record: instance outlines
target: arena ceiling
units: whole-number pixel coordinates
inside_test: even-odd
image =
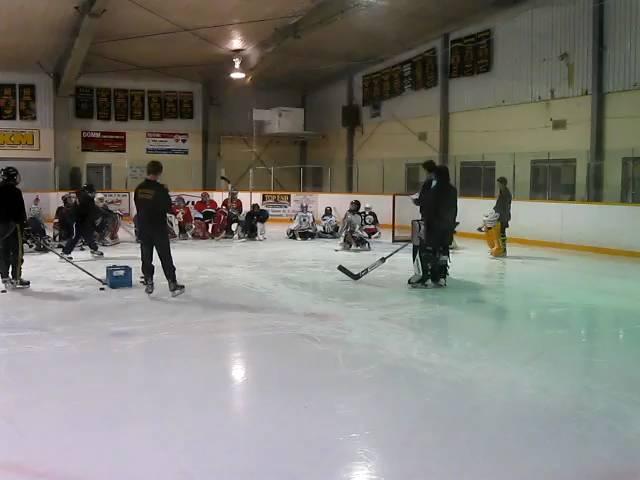
[[[198,81],[208,81],[226,77],[231,68],[235,50],[242,50],[243,66],[255,82],[302,87],[313,86],[348,70],[360,70],[368,65],[415,47],[444,32],[491,12],[509,0],[3,0],[0,15],[0,70],[32,70],[36,68],[65,76],[65,64],[72,58],[78,63],[77,69],[69,69],[73,76],[83,73],[105,74],[120,72],[160,75]]]

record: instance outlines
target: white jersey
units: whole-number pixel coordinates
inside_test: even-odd
[[[294,218],[293,223],[290,230],[297,231],[315,231],[316,227],[314,218],[312,213],[308,212],[298,212]]]
[[[345,232],[356,233],[360,233],[362,229],[362,215],[358,212],[354,213],[350,212],[347,212],[344,218],[343,224],[341,229],[341,233],[347,233]]]
[[[35,218],[41,221],[43,221],[43,217],[42,208],[36,205],[32,205],[29,210],[29,214],[28,217],[31,218]]]

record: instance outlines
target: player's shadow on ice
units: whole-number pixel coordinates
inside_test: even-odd
[[[49,292],[41,291],[30,289],[24,289],[22,290],[16,290],[15,292],[22,296],[32,298],[36,300],[53,301],[74,302],[79,300],[83,297],[71,295],[60,292]]]
[[[511,256],[506,257],[506,260],[516,260],[537,261],[543,261],[554,262],[558,261],[558,258],[550,257],[527,256],[513,256],[509,255]]]

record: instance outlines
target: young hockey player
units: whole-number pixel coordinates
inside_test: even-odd
[[[457,190],[451,185],[449,171],[446,166],[438,166],[435,171],[434,181],[426,193],[421,199],[420,207],[423,220],[413,222],[412,234],[414,266],[415,273],[408,281],[409,285],[415,288],[426,287],[430,280],[434,286],[445,286],[448,273],[449,249],[453,239],[453,233],[456,227],[457,205]]]
[[[63,243],[73,236],[73,218],[72,213],[78,199],[74,193],[70,193],[62,196],[63,205],[58,207],[56,211],[53,223],[53,240],[58,243],[57,248],[63,248]]]
[[[339,227],[338,221],[333,212],[332,207],[326,207],[323,215],[321,218],[320,228],[318,234],[319,237],[324,238],[337,239],[339,236],[340,225]]]
[[[355,247],[361,250],[370,250],[371,248],[367,234],[363,231],[362,222],[361,204],[359,200],[353,200],[350,204],[349,210],[346,213],[339,233],[341,238],[338,248],[338,250],[350,250]]]
[[[364,208],[364,212],[362,213],[363,225],[363,230],[371,240],[371,238],[377,239],[381,237],[381,233],[380,224],[377,215],[369,204],[365,204]]]
[[[195,205],[195,209],[200,215],[200,219],[194,219],[194,230],[198,230],[194,233],[196,238],[206,238],[213,237],[213,225],[215,218],[216,212],[218,209],[218,204],[212,199],[210,197],[209,193],[204,192],[201,194],[201,198]],[[207,232],[205,236],[202,228],[206,228]],[[203,221],[202,225],[198,223],[198,220]]]
[[[317,229],[313,215],[309,210],[308,204],[302,203],[300,207],[300,211],[294,216],[292,225],[287,230],[287,236],[289,239],[300,240],[307,240],[316,238],[317,233]]]
[[[160,259],[165,276],[169,284],[169,289],[174,297],[184,292],[185,287],[177,282],[176,271],[172,258],[169,238],[167,232],[167,215],[171,208],[171,200],[167,188],[159,183],[163,170],[162,164],[157,161],[150,161],[147,165],[147,178],[135,189],[134,200],[137,211],[137,225],[141,248],[142,272],[144,277],[145,289],[146,294],[152,294],[154,290],[154,276],[153,253],[155,249]]]
[[[221,207],[225,207],[228,213],[227,222],[227,227],[226,231],[227,235],[233,236],[234,230],[234,224],[239,224],[241,216],[243,212],[243,206],[242,202],[238,197],[238,193],[235,189],[229,192],[229,197],[224,200]]]
[[[508,188],[508,180],[504,177],[500,177],[497,181],[499,188],[499,194],[493,210],[499,215],[499,226],[500,236],[498,242],[498,247],[493,255],[497,257],[505,257],[507,254],[507,238],[506,231],[509,226],[509,223],[511,219],[511,211],[512,195]]]
[[[80,191],[78,197],[78,204],[73,208],[72,213],[74,221],[74,235],[66,243],[62,251],[63,255],[72,260],[71,254],[80,240],[83,239],[90,249],[92,255],[96,257],[101,257],[104,255],[99,249],[95,239],[96,227],[96,223],[99,213],[94,200],[96,193],[95,187],[91,184],[85,184]]]
[[[10,166],[0,169],[0,278],[5,288],[26,288],[30,287],[30,282],[22,278],[23,252],[23,231],[26,220],[25,204],[22,193],[18,186],[21,180],[19,172],[16,168]]]
[[[176,217],[176,219],[178,226],[180,240],[187,240],[193,228],[193,218],[189,207],[182,196],[179,196],[175,198],[171,213]]]
[[[103,194],[97,193],[95,199],[95,203],[98,210],[96,225],[97,240],[100,245],[105,246],[112,246],[120,243],[119,235],[119,231],[121,223],[121,217],[119,213],[110,209]]]
[[[40,200],[39,196],[36,196],[33,203],[29,209],[27,223],[32,235],[43,239],[46,235],[46,231],[43,212],[40,206]]]
[[[245,238],[261,241],[266,240],[265,224],[269,218],[269,213],[266,209],[262,209],[259,204],[255,203],[247,213],[245,217],[243,226]]]

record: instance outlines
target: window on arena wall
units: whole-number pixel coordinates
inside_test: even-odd
[[[459,181],[460,191],[460,196],[467,197],[472,197],[491,198],[495,196],[496,183],[495,168],[495,161],[464,161],[460,163]]]
[[[622,179],[621,202],[626,203],[640,203],[640,157],[627,157],[622,159]]]
[[[424,170],[421,164],[405,164],[405,193],[415,193],[420,191],[423,183],[426,177]]]
[[[530,184],[530,200],[538,200],[574,201],[576,196],[576,159],[543,159],[531,161]]]

